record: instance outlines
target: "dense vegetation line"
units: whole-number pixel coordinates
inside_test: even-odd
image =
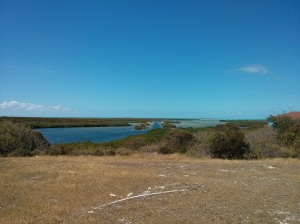
[[[130,126],[130,123],[139,123],[144,122],[149,120],[150,119],[140,118],[142,119],[136,118],[53,118],[33,117],[0,117],[0,122],[6,120],[10,121],[14,123],[20,123],[25,125],[31,128],[47,128],[70,127],[98,127],[119,126]]]
[[[245,128],[261,128],[267,124],[268,124],[267,120],[220,120],[220,122],[232,123],[240,127]]]
[[[30,129],[28,125],[9,120],[0,121],[0,155],[5,156],[30,156],[39,154],[58,155],[94,155],[98,156],[109,155],[129,155],[134,153],[149,152],[154,152],[163,154],[180,153],[195,157],[223,158],[224,159],[254,159],[287,157],[300,158],[300,120],[276,116],[278,117],[270,117],[269,121],[273,123],[273,126],[268,125],[268,121],[233,121],[213,127],[197,128],[167,128],[150,130],[147,134],[132,136],[123,139],[100,143],[93,143],[89,141],[50,145],[42,135]]]

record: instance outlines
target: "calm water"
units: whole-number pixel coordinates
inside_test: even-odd
[[[161,124],[158,122],[154,122],[150,129],[144,130],[135,130],[134,126],[116,127],[92,127],[70,128],[49,128],[37,129],[51,144],[76,142],[89,141],[96,143],[103,142],[120,139],[127,137],[131,135],[137,135],[146,133],[150,130],[158,128],[161,128]],[[181,123],[175,123],[176,126],[185,128],[190,127],[194,128],[201,127],[214,126],[221,123],[219,120],[175,120]]]
[[[127,137],[131,135],[137,135],[146,133],[150,130],[158,128],[162,128],[159,122],[155,122],[150,128],[151,129],[143,130],[136,131],[133,126],[117,127],[91,127],[69,128],[49,128],[35,129],[37,130],[42,133],[42,134],[51,144],[60,143],[80,142],[85,141],[90,141],[95,143],[104,142],[115,140]]]

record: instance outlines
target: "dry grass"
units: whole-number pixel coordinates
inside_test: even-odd
[[[165,156],[153,154],[141,154],[124,157],[62,157],[6,158],[0,158],[0,223],[300,223],[300,161],[295,159],[280,159],[256,161],[235,161],[200,159],[194,159],[179,155],[171,155]],[[112,203],[113,202],[128,197],[128,200]],[[129,197],[129,193],[133,196],[142,195],[137,197]]]

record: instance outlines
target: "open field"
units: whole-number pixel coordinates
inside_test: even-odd
[[[65,156],[53,157],[46,156],[26,158],[0,158],[0,223],[300,223],[300,161],[296,159],[281,159],[254,161],[237,161],[202,159],[195,159],[176,154],[166,156],[146,153],[131,156],[99,157],[86,156],[82,157],[69,157]]]

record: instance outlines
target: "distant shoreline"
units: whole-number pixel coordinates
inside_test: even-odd
[[[52,117],[54,118],[38,117],[15,117],[1,116],[0,121],[6,120],[11,121],[17,123],[21,123],[33,129],[42,128],[62,128],[85,127],[113,127],[132,126],[132,123],[140,123],[151,122],[159,120],[159,121],[168,120],[172,120],[174,119],[156,118],[58,118]]]
[[[211,121],[215,121],[215,125],[218,124],[229,122],[237,124],[239,126],[248,126],[249,123],[264,122],[264,119],[231,119],[233,120],[225,119],[217,119],[201,118],[197,119],[177,118],[69,118],[53,117],[49,118],[45,117],[15,117],[1,116],[0,121],[6,120],[11,121],[17,123],[21,123],[33,129],[44,128],[64,128],[87,127],[111,127],[134,126],[131,124],[140,124],[148,122],[155,122],[153,121],[165,122],[173,124],[177,127],[201,127],[201,125],[186,125],[189,124],[198,123]]]

